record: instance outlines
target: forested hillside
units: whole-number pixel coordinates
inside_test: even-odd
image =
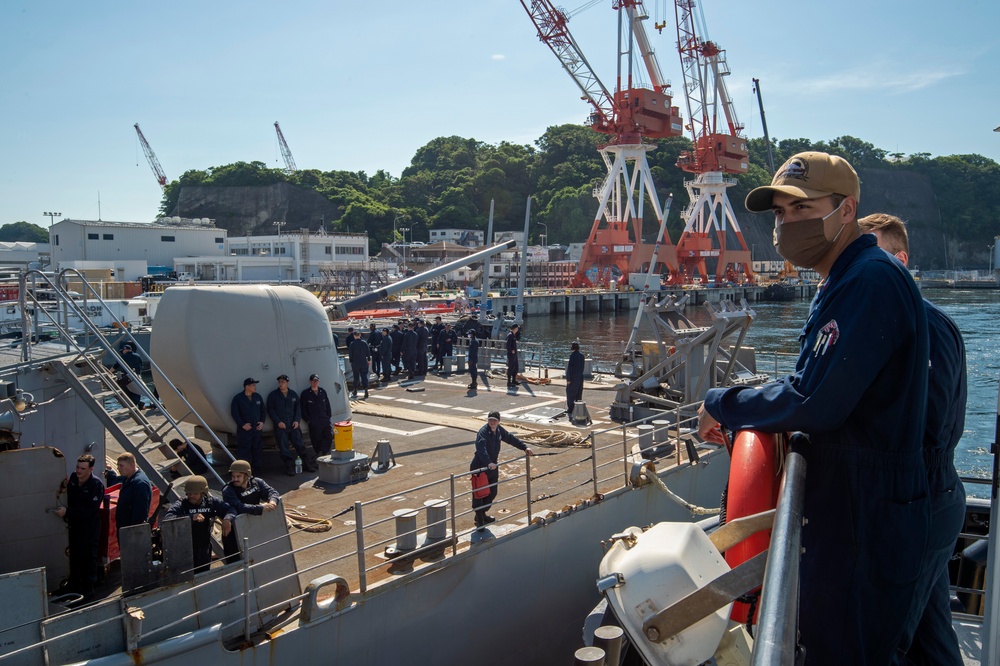
[[[273,221],[285,221],[284,230],[324,228],[329,231],[367,231],[372,239],[372,251],[392,239],[394,226],[411,228],[406,238],[427,241],[429,228],[486,228],[491,199],[495,205],[496,230],[522,229],[527,196],[532,196],[532,222],[547,224],[550,243],[583,242],[593,223],[597,204],[592,194],[607,171],[596,149],[606,138],[583,126],[570,124],[551,127],[532,146],[504,143],[493,145],[458,136],[436,138],[418,150],[398,179],[381,170],[371,176],[363,172],[304,170],[289,174],[256,161],[189,171],[168,185],[160,210],[167,215],[214,218],[233,235],[274,233]],[[807,139],[774,139],[771,146],[775,165],[801,150],[821,150],[845,156],[858,170],[862,180],[861,213],[886,212],[898,214],[909,222],[914,239],[913,261],[924,269],[986,264],[987,247],[1000,229],[1000,164],[979,155],[957,155],[931,158],[929,154],[895,155],[857,138],[845,136],[817,143]],[[660,199],[673,192],[675,199],[668,226],[675,242],[684,226],[680,215],[689,201],[682,182],[692,177],[674,166],[679,153],[691,144],[683,138],[661,140],[648,157]],[[747,215],[741,202],[751,188],[771,182],[764,139],[750,139],[751,167],[729,194],[742,225],[758,226],[756,237],[768,238],[768,216]],[[644,232],[649,238],[655,234],[655,222],[647,216]],[[534,223],[533,235],[544,230]]]

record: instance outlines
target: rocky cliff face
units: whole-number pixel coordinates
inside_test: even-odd
[[[231,236],[250,235],[267,235],[277,233],[274,221],[284,221],[283,232],[301,229],[317,230],[325,223],[328,230],[330,222],[338,219],[344,214],[340,208],[315,191],[297,187],[286,182],[272,185],[256,187],[207,187],[203,186],[185,187],[181,190],[176,208],[169,214],[182,217],[206,217],[215,219],[218,227],[227,229]]]

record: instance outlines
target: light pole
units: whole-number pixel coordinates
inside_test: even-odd
[[[406,277],[407,267],[407,252],[406,233],[411,229],[408,227],[400,227],[400,231],[402,232],[404,245],[403,246],[403,277]]]
[[[542,222],[538,222],[539,225],[544,227],[546,233],[542,234],[541,233],[542,239],[542,246],[544,247],[548,247],[546,246],[547,236],[548,238],[547,229],[547,224]]]
[[[281,228],[287,223],[284,221],[276,221],[272,224],[277,228],[278,234],[278,245],[275,250],[278,255],[279,281],[279,285],[282,281],[283,276],[282,273],[282,254],[283,254],[281,246]]]
[[[989,253],[989,272],[992,276],[993,268],[993,259],[995,244],[988,247]]]
[[[43,212],[43,216],[49,216],[50,218],[49,240],[50,250],[50,256],[49,265],[51,268],[54,252],[54,240],[52,232],[54,221],[54,217],[63,215],[61,212]]]

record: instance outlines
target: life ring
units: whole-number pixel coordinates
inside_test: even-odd
[[[729,521],[767,511],[776,507],[781,477],[779,463],[784,457],[778,454],[785,438],[780,435],[750,430],[738,432],[732,444],[730,470],[726,501],[726,520]],[[734,568],[768,548],[771,534],[769,530],[751,536],[726,551],[725,558],[730,567]],[[751,605],[736,601],[730,618],[741,623],[747,623]]]

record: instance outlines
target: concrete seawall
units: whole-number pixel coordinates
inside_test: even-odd
[[[643,292],[633,291],[563,290],[542,292],[537,290],[524,298],[524,316],[565,314],[609,313],[637,309]],[[740,286],[717,288],[683,288],[663,290],[654,293],[659,301],[671,294],[679,298],[685,294],[689,296],[691,306],[728,299],[738,303],[742,298],[750,302],[784,300],[798,300],[812,298],[816,289],[816,284],[799,284],[764,287],[760,286]],[[494,312],[514,311],[517,297],[496,297],[492,299]]]

